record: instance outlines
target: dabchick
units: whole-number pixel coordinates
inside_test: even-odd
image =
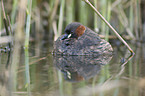
[[[96,55],[100,54],[109,53],[111,52],[111,54],[113,50],[110,44],[106,41],[102,39],[100,39],[99,35],[87,27],[77,22],[74,22],[70,24],[66,27],[64,32],[65,34],[61,36],[55,41],[54,45],[54,49],[53,53],[56,55]]]

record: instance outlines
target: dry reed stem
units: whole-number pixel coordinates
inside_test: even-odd
[[[2,0],[1,4],[2,4],[3,17],[3,21],[5,26],[7,36],[8,34],[9,36],[9,33],[7,21],[6,15],[4,7],[3,0]]]
[[[134,52],[131,48],[126,42],[118,33],[109,23],[99,12],[90,2],[89,0],[82,0],[89,5],[97,14],[108,26],[111,30],[112,28],[112,30],[116,35],[127,47],[133,56],[135,53]]]

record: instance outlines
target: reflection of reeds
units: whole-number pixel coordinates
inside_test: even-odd
[[[23,34],[24,30],[23,32],[25,21],[25,16],[26,6],[26,2],[24,1],[20,1],[19,4],[18,8],[19,8],[18,14],[17,17],[17,24],[18,24],[15,32],[14,39],[15,43],[14,44],[12,60],[10,75],[11,77],[11,83],[10,81],[12,88],[11,86],[12,90],[12,91],[16,91],[17,89],[17,67],[19,66],[20,60],[20,55],[22,43],[24,39],[23,35],[24,33]]]

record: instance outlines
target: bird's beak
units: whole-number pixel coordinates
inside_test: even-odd
[[[68,38],[68,34],[66,34],[60,39],[63,40],[64,40]]]
[[[71,34],[66,34],[60,39],[63,40],[64,40],[71,37],[73,35]]]

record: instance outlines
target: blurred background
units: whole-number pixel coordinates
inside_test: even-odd
[[[108,27],[96,14],[83,0],[3,0],[3,5],[1,0],[0,1],[0,96],[43,96],[80,96],[145,96],[145,69],[144,71],[145,62],[145,0],[89,0],[97,9],[125,40],[135,52],[135,56],[130,60],[129,58],[130,54],[128,50],[116,36]],[[64,79],[65,75],[67,79],[72,78],[69,72],[62,72],[62,68],[63,66],[55,64],[55,62],[60,62],[59,60],[67,59],[53,58],[51,53],[53,49],[53,42],[62,34],[64,34],[64,30],[67,25],[72,22],[79,22],[93,30],[100,35],[100,37],[110,42],[113,47],[114,51],[112,59],[113,60],[103,63],[105,65],[96,65],[99,63],[97,62],[95,67],[96,69],[92,75],[90,75],[91,79],[87,80],[81,76],[77,76],[77,82],[71,82]],[[74,69],[79,70],[79,68],[84,68],[80,66],[82,65],[77,65],[75,61],[71,63],[76,65],[72,66]],[[76,59],[72,61],[87,60],[85,59]],[[97,60],[103,60],[104,57],[102,57]],[[75,71],[73,75],[77,75]],[[83,75],[86,72],[82,72]]]
[[[81,0],[35,0],[31,1],[31,0],[26,1],[10,0],[4,0],[4,4],[5,10],[10,19],[13,31],[14,33],[18,28],[18,24],[23,28],[20,28],[24,30],[20,33],[25,34],[26,29],[26,25],[27,23],[31,23],[30,34],[30,40],[35,41],[42,42],[43,39],[46,39],[51,42],[54,40],[63,33],[64,29],[66,25],[72,22],[79,22],[86,26],[90,27],[93,31],[94,30],[102,36],[100,37],[107,38],[116,38],[109,28],[103,22],[95,13],[92,9]],[[131,40],[143,41],[145,36],[144,24],[145,20],[145,1],[143,0],[100,0],[102,1],[96,0],[90,0],[97,9],[118,32],[120,34],[125,38]],[[3,12],[4,11],[0,10],[0,25],[1,35],[2,37],[5,33],[3,19],[3,15],[2,17]],[[31,22],[27,20],[28,15],[32,15],[31,16]],[[29,9],[31,9],[31,14],[30,14]],[[24,40],[24,35],[22,35],[22,36]],[[17,23],[20,21],[21,24]]]

